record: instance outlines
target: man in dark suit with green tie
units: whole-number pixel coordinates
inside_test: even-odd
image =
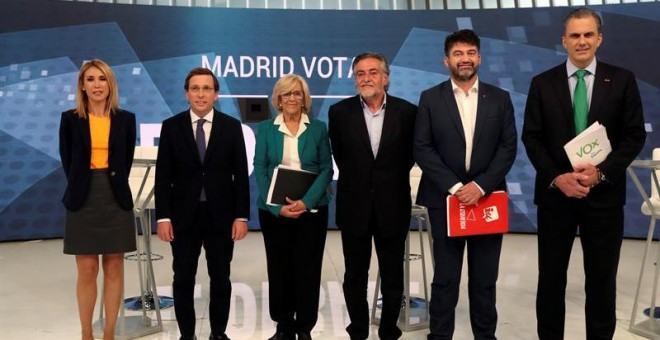
[[[626,169],[643,147],[646,133],[644,128],[642,104],[634,75],[629,71],[597,60],[595,54],[602,41],[601,18],[592,10],[581,8],[571,12],[565,20],[562,43],[568,54],[567,61],[537,76],[532,80],[527,99],[522,137],[528,157],[536,169],[535,202],[538,207],[538,241],[539,271],[537,297],[537,331],[540,339],[563,339],[564,335],[566,275],[572,246],[578,227],[584,255],[586,331],[587,339],[612,339],[616,323],[616,277],[623,234],[623,208],[626,196]],[[563,146],[595,121],[604,125],[613,150],[602,163],[596,165],[586,164],[571,165]]]

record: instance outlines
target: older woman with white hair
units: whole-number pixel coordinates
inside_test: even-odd
[[[333,174],[332,161],[327,129],[325,123],[310,117],[311,97],[307,83],[300,75],[290,74],[279,79],[273,88],[272,105],[280,112],[277,116],[261,123],[258,128],[254,165],[259,192],[258,205],[260,222],[266,250],[269,287],[270,316],[277,324],[277,332],[268,340],[296,340],[311,340],[311,332],[317,321],[322,261],[327,229],[329,196],[327,190]],[[268,205],[266,200],[274,170],[279,164],[319,174],[302,198],[287,198],[287,203],[282,205]]]

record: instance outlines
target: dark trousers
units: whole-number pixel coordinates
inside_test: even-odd
[[[277,323],[277,330],[290,334],[301,332],[311,332],[317,321],[318,315],[322,263],[327,231],[328,213],[328,206],[321,206],[316,213],[306,212],[296,219],[274,216],[270,212],[260,209],[259,218],[265,244],[269,287],[269,308],[271,319]]]
[[[538,260],[539,272],[536,304],[538,337],[542,340],[564,339],[565,307],[565,294],[567,282],[567,271],[573,243],[578,226],[584,255],[586,332],[588,340],[612,339],[616,323],[616,278],[623,235],[623,207],[600,209],[589,208],[582,201],[566,209],[550,209],[539,206],[538,211]]]
[[[233,253],[233,242],[231,238],[231,226],[216,231],[210,220],[209,207],[205,202],[200,201],[193,224],[189,226],[175,226],[174,239],[171,243],[173,258],[173,269],[174,273],[173,292],[175,313],[180,332],[184,336],[191,336],[195,334],[194,288],[199,256],[203,246],[206,254],[207,268],[210,279],[210,291],[209,314],[211,330],[213,334],[218,335],[224,334],[227,326],[229,313],[231,292],[230,271],[230,264]]]
[[[471,327],[475,339],[496,339],[495,334],[497,322],[496,297],[496,282],[498,277],[499,261],[503,236],[499,234],[464,237],[447,237],[446,209],[429,209],[433,240],[433,249],[435,264],[430,306],[430,333],[427,339],[452,339],[455,325],[455,308],[458,301],[464,251],[467,245],[468,283],[469,308]]]
[[[403,262],[407,232],[407,227],[402,228],[402,232],[394,235],[382,236],[375,225],[373,213],[368,234],[357,235],[342,231],[341,235],[345,266],[345,271],[343,287],[345,300],[351,323],[346,329],[352,339],[367,339],[369,335],[369,328],[370,320],[367,296],[368,272],[371,260],[372,244],[372,236],[374,241],[380,273],[381,281],[382,306],[380,324],[378,334],[381,339],[398,339],[402,334],[397,325],[398,318],[402,304],[403,288]]]

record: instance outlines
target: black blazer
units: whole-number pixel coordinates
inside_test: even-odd
[[[333,155],[339,170],[337,186],[336,215],[337,226],[344,232],[362,234],[367,232],[369,217],[375,211],[376,224],[381,235],[389,235],[405,233],[409,226],[411,207],[409,172],[414,163],[412,152],[412,137],[417,107],[402,99],[387,94],[385,113],[378,155],[374,158],[359,96],[345,99],[329,107],[329,132]]]
[[[646,135],[644,124],[642,104],[635,78],[630,71],[598,61],[597,65],[588,117],[588,126],[597,121],[605,126],[613,151],[598,167],[605,174],[607,181],[595,186],[584,200],[589,206],[602,208],[625,205],[626,169],[642,149]],[[522,137],[528,157],[537,171],[535,187],[535,203],[559,208],[575,200],[567,197],[558,189],[549,187],[558,175],[573,171],[563,146],[576,135],[575,131],[571,99],[566,70],[566,62],[532,78],[526,105]]]
[[[191,226],[203,186],[210,207],[212,223],[219,233],[223,228],[231,228],[235,218],[249,218],[250,210],[247,158],[241,123],[237,120],[215,109],[211,131],[204,161],[200,160],[193,133],[193,128],[189,109],[163,121],[161,129],[155,178],[155,202],[157,219],[170,218],[175,230],[181,232],[183,227]]]
[[[509,171],[515,159],[517,147],[517,137],[514,112],[509,93],[501,89],[483,82],[479,83],[477,108],[469,172],[465,168],[466,143],[462,122],[450,80],[422,92],[420,100],[415,131],[414,145],[415,159],[423,172],[417,196],[417,203],[426,207],[437,208],[445,207],[449,189],[458,182],[467,183],[474,181],[487,193],[497,190],[506,190],[505,176]]]
[[[62,113],[59,134],[59,149],[62,166],[67,178],[67,186],[62,201],[66,208],[71,211],[76,211],[81,208],[87,197],[89,188],[91,171],[90,167],[91,159],[91,137],[88,119],[79,117],[72,109]],[[111,124],[109,140],[108,173],[114,196],[121,208],[130,211],[133,207],[133,201],[128,179],[133,160],[136,137],[136,124],[135,115],[128,111],[117,109],[111,115]]]

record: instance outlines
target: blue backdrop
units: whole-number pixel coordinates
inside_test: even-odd
[[[256,97],[269,95],[276,80],[282,73],[295,72],[307,77],[314,99],[312,114],[327,122],[327,108],[341,98],[355,93],[350,66],[352,56],[366,50],[382,52],[391,60],[390,93],[416,103],[422,90],[447,79],[448,75],[442,63],[444,36],[458,29],[473,28],[482,38],[480,80],[497,85],[510,92],[515,106],[517,125],[520,133],[526,95],[532,76],[564,61],[566,56],[560,42],[562,31],[561,22],[570,8],[419,11],[370,11],[219,9],[125,5],[33,0],[27,1],[4,1],[0,13],[0,221],[0,241],[62,236],[64,209],[59,201],[65,185],[58,154],[57,137],[60,112],[75,106],[75,87],[78,68],[86,59],[101,58],[110,64],[118,77],[121,107],[137,113],[138,124],[156,124],[188,107],[182,87],[185,76],[192,67],[207,66],[218,75],[221,85],[220,109],[240,119],[238,98],[242,96]],[[640,158],[650,158],[652,147],[658,145],[655,130],[660,117],[660,67],[656,61],[660,51],[660,6],[656,3],[595,6],[604,20],[604,41],[598,52],[599,59],[631,69],[636,74],[644,105],[648,138]],[[511,231],[535,233],[536,209],[532,202],[534,171],[520,143],[518,157],[508,178],[510,193]],[[645,237],[649,219],[639,213],[641,198],[629,180],[625,235],[631,237]],[[138,144],[156,143],[152,134],[142,133]],[[254,207],[250,223],[251,228],[259,228]],[[251,186],[253,200],[258,196],[253,178]],[[334,218],[331,212],[330,226],[334,226]]]

